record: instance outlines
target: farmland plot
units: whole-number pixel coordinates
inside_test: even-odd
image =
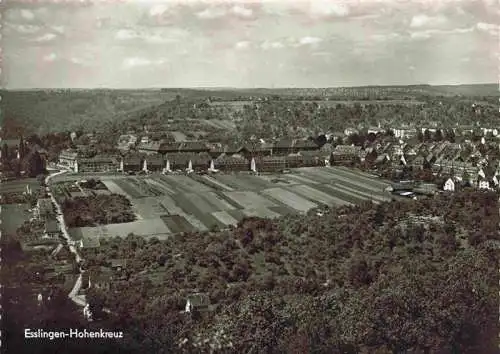
[[[309,186],[302,185],[298,185],[293,187],[293,192],[299,194],[308,199],[332,206],[351,205],[351,203],[338,198],[313,188]]]
[[[295,183],[301,183],[312,184],[316,184],[320,183],[316,181],[301,175],[293,174],[288,174],[290,175],[286,175],[286,177],[290,182]]]
[[[268,176],[264,176],[260,175],[258,176],[246,174],[238,175],[238,179],[245,185],[251,186],[251,188],[246,188],[244,189],[258,190],[262,190],[268,188],[273,188],[273,183],[269,181],[271,180],[269,179],[264,177],[270,177]],[[282,177],[281,175],[280,178]]]
[[[170,185],[165,181],[160,178],[160,176],[152,176],[154,177],[147,178],[146,181],[157,186],[169,194],[173,194],[177,193],[177,191],[173,189],[171,185]]]
[[[225,211],[235,209],[235,206],[234,206],[221,196],[214,192],[208,192],[207,194],[203,194],[203,196],[210,204],[214,206],[214,210],[219,211]]]
[[[172,233],[170,229],[165,224],[161,218],[154,218],[156,219],[138,220],[130,223],[114,224],[110,224],[106,226],[108,235],[115,236],[126,237],[129,233],[133,233],[139,236],[152,236],[167,235]]]
[[[328,194],[334,195],[336,197],[344,201],[354,204],[358,204],[366,200],[367,198],[366,196],[347,190],[341,186],[337,187],[332,184],[319,184],[314,186],[314,188]]]
[[[184,232],[190,232],[195,231],[195,229],[184,217],[177,215],[172,215],[168,216],[162,216],[161,218],[163,221],[171,231],[173,234]]]
[[[228,186],[215,178],[212,177],[207,175],[200,177],[204,179],[210,184],[208,185],[212,186],[212,184],[215,188],[216,189],[230,191],[234,191],[234,188]]]
[[[1,206],[1,221],[0,228],[4,234],[8,234],[15,235],[17,228],[21,226],[25,220],[29,220],[31,214],[26,210],[29,208],[29,204],[5,204]]]
[[[187,195],[182,194],[178,194],[174,196],[175,202],[184,212],[186,214],[191,214],[197,219],[208,229],[215,225],[219,227],[225,226],[219,222],[216,218],[211,215],[211,211],[206,212],[200,208],[187,197]]]
[[[293,193],[288,191],[281,188],[272,188],[263,191],[262,193],[269,196],[283,204],[284,204],[294,209],[299,211],[304,212],[308,211],[309,209],[317,207],[317,205]]]
[[[133,206],[142,219],[152,219],[160,217],[160,216],[168,214],[168,212],[155,197],[146,197],[144,198],[132,199],[131,201]]]
[[[261,208],[255,208],[243,209],[242,212],[248,217],[273,218],[280,217],[281,215],[275,212],[270,209],[263,207],[259,207]]]
[[[134,186],[128,181],[124,179],[118,179],[113,182],[119,187],[128,194],[130,198],[139,198],[147,196],[139,190],[139,189]]]
[[[153,185],[148,184],[145,179],[131,178],[130,178],[126,180],[131,184],[138,190],[144,194],[148,196],[154,197],[163,195],[164,193],[162,190]]]
[[[173,136],[176,142],[182,142],[187,140],[187,138],[185,134],[179,131],[172,131],[171,133]]]
[[[175,190],[182,193],[199,193],[211,191],[211,188],[204,185],[187,176],[181,175],[170,176],[160,175],[160,178],[167,183],[174,187]]]
[[[390,201],[391,199],[390,197],[368,191],[364,191],[359,189],[355,187],[356,188],[349,187],[344,184],[341,185],[333,184],[331,185],[325,185],[325,187],[332,189],[332,190],[349,194],[360,197],[366,200],[372,199],[379,202]]]
[[[381,189],[384,189],[390,185],[389,183],[380,180],[365,174],[352,171],[345,168],[340,168],[336,166],[331,167],[327,168],[323,171],[327,173],[332,173],[343,177],[355,179]]]
[[[241,206],[242,209],[247,208],[252,208],[267,207],[276,206],[276,204],[262,196],[254,192],[250,191],[245,192],[243,191],[236,191],[234,192],[224,192],[225,195]]]
[[[196,206],[198,210],[199,210],[203,213],[209,213],[214,211],[214,207],[205,200],[203,199],[201,195],[193,193],[189,193],[184,196],[192,203],[192,204]]]
[[[115,194],[119,194],[124,196],[128,198],[132,197],[127,193],[119,186],[114,182],[116,181],[106,180],[104,181],[102,181],[108,189],[111,192]]]
[[[215,179],[223,184],[228,186],[232,188],[234,190],[252,190],[253,188],[246,183],[240,180],[240,175],[236,174],[234,175],[215,175]]]
[[[197,229],[201,231],[207,231],[208,229],[203,223],[194,216],[185,212],[182,208],[179,207],[172,197],[168,196],[163,196],[160,200],[161,205],[167,210],[170,215],[178,215],[183,217],[192,225]]]
[[[225,211],[219,211],[217,212],[213,212],[212,215],[223,224],[226,225],[236,225],[239,220],[241,220],[242,219],[237,219],[232,216],[232,215]]]

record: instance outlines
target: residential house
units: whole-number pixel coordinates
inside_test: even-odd
[[[156,154],[161,153],[162,143],[161,141],[147,141],[141,140],[137,147],[137,150],[141,153],[149,155],[150,154]]]
[[[314,151],[319,149],[319,147],[313,140],[293,139],[286,138],[275,142],[272,146],[272,155],[285,155],[297,153],[300,151]]]
[[[66,149],[68,150],[63,150],[59,155],[59,164],[63,167],[67,168],[71,170],[76,171],[77,161],[77,159],[79,155],[77,151],[72,149]]]
[[[189,295],[187,298],[185,308],[185,312],[187,313],[191,313],[194,311],[199,311],[201,312],[209,310],[210,306],[210,299],[208,295],[203,293],[194,293],[196,294]]]
[[[178,152],[185,153],[190,153],[194,154],[203,153],[208,153],[210,150],[208,146],[204,143],[199,141],[185,141],[180,143],[178,148]]]
[[[141,170],[142,166],[142,160],[140,156],[136,155],[127,155],[129,156],[124,156],[121,160],[120,170],[125,173],[130,172],[138,172]]]
[[[215,159],[216,158],[223,154],[227,155],[225,156],[230,156],[235,154],[239,154],[242,147],[240,145],[232,144],[227,144],[225,145],[219,144],[216,145],[211,147],[209,153],[211,157]]]
[[[333,165],[350,165],[355,163],[360,160],[360,155],[361,147],[359,146],[342,145],[338,145],[332,153],[330,159],[330,163]]]
[[[180,153],[176,152],[178,153],[168,153],[165,157],[166,163],[168,162],[169,166],[172,171],[179,170],[185,170],[188,166],[189,162],[192,158],[192,154]]]
[[[116,157],[108,156],[96,156],[92,158],[83,158],[77,159],[77,163],[75,168],[75,172],[105,172],[118,171],[120,168],[120,163]]]
[[[161,172],[165,166],[165,163],[163,155],[159,154],[150,154],[152,155],[147,155],[144,159],[143,166],[143,170],[146,171],[157,172]]]
[[[234,154],[236,155],[230,155],[222,154],[214,160],[214,168],[221,171],[249,171],[249,160],[244,157],[240,155]]]
[[[445,191],[449,191],[454,192],[455,190],[455,183],[453,179],[452,178],[448,178],[444,184],[443,189]]]
[[[110,289],[111,279],[111,275],[107,272],[97,272],[89,274],[88,285],[89,283],[89,288],[93,287],[94,288],[102,290],[107,291]]]
[[[196,153],[192,155],[190,160],[192,165],[192,169],[195,171],[207,171],[210,166],[211,158],[211,156],[207,153],[209,152],[199,152],[201,153]]]
[[[302,159],[301,164],[303,167],[324,166],[326,165],[325,159],[326,161],[327,159],[329,164],[329,159],[331,155],[332,154],[327,154],[323,153],[318,150],[310,150],[308,151],[299,151],[298,154]]]
[[[252,157],[258,158],[266,156],[271,156],[273,148],[272,144],[257,142],[251,142],[246,144],[241,148],[239,153],[246,157],[249,161]]]
[[[254,158],[256,170],[259,172],[276,172],[281,171],[286,169],[286,156],[264,156],[262,157]]]
[[[286,168],[296,168],[301,167],[303,166],[302,161],[303,161],[303,157],[298,154],[291,154],[285,157],[286,163]]]
[[[80,248],[96,248],[100,247],[100,243],[99,238],[95,237],[87,237],[83,236],[77,243]]]
[[[111,269],[115,271],[120,271],[125,270],[127,262],[127,260],[125,259],[114,259],[112,260],[111,261]]]

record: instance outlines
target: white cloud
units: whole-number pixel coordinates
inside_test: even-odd
[[[31,11],[26,9],[22,9],[20,12],[22,18],[23,18],[30,21],[34,19],[35,17],[34,13]]]
[[[410,27],[414,28],[429,27],[434,27],[439,26],[447,22],[447,18],[441,15],[431,17],[424,14],[420,14],[422,15],[417,15],[413,16],[410,23]]]
[[[235,48],[240,49],[246,49],[250,47],[250,42],[248,41],[241,41],[237,43],[236,42]]]
[[[492,35],[497,36],[499,35],[500,31],[499,32],[500,26],[498,25],[489,23],[479,22],[481,23],[477,23],[476,28],[481,31],[486,32]]]
[[[154,5],[150,10],[149,13],[152,16],[159,16],[163,15],[166,11],[168,11],[170,7],[168,5],[164,4]]]
[[[146,58],[136,57],[132,57],[130,58],[126,58],[124,59],[122,64],[122,68],[127,69],[131,69],[131,68],[148,66],[157,65],[161,65],[167,63],[167,60],[165,59],[151,60]]]
[[[236,5],[231,8],[232,13],[240,17],[247,18],[251,17],[253,15],[253,11],[252,10],[240,5]]]
[[[460,28],[448,30],[444,30],[432,29],[420,31],[413,32],[409,35],[413,39],[427,39],[437,35],[447,35],[462,34],[469,33],[473,31],[473,27],[468,27],[470,28]]]
[[[184,30],[180,29],[170,29],[162,31],[161,33],[153,30],[147,31],[137,31],[129,29],[122,29],[117,31],[114,38],[120,41],[140,40],[147,43],[153,44],[168,43],[177,42],[188,36],[188,32]]]
[[[6,22],[6,27],[11,28],[20,33],[25,34],[32,34],[38,32],[41,28],[40,26],[27,24],[22,24],[18,25],[7,23]]]
[[[314,0],[316,1],[311,1],[310,10],[311,15],[321,17],[334,16],[339,17],[343,17],[348,16],[350,12],[349,7],[345,4],[340,3],[332,1],[324,0]]]
[[[214,19],[222,17],[226,15],[227,13],[225,9],[220,7],[210,7],[198,13],[197,12],[196,16],[201,19]]]
[[[53,40],[58,37],[56,35],[52,33],[47,33],[35,39],[36,42],[48,42]]]
[[[56,60],[57,59],[57,55],[53,52],[43,57],[44,62],[45,61],[52,62]]]
[[[62,33],[60,34],[64,33],[65,29],[64,26],[52,26],[52,28],[55,32]]]
[[[298,45],[310,45],[317,44],[323,41],[321,38],[315,37],[305,36],[307,37],[302,37],[299,41]]]
[[[284,48],[284,44],[278,41],[265,41],[261,44],[261,48],[265,50],[270,49],[277,49]]]
[[[391,32],[392,33],[384,34],[376,34],[369,36],[370,40],[378,42],[393,40],[401,38],[401,35],[397,33]]]

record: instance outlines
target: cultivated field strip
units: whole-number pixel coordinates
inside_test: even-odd
[[[171,133],[173,136],[176,142],[181,142],[186,141],[187,138],[185,134],[179,131],[172,131]]]
[[[236,191],[234,192],[224,192],[224,195],[232,200],[238,204],[239,204],[241,209],[277,206],[278,205],[264,197],[252,191]]]
[[[222,223],[225,225],[235,225],[240,219],[235,219],[232,215],[225,211],[220,211],[216,212],[213,212],[212,215]]]
[[[389,201],[392,199],[389,197],[378,195],[374,193],[366,192],[362,192],[356,189],[348,187],[344,185],[335,185],[331,184],[333,185],[325,185],[325,187],[329,188],[335,191],[340,192],[347,194],[349,193],[354,196],[357,196],[366,200],[372,200],[380,202]]]
[[[215,225],[220,227],[225,226],[219,222],[216,218],[211,215],[211,211],[205,212],[199,208],[194,202],[190,200],[187,195],[180,193],[174,196],[175,203],[187,214],[191,214],[192,215],[203,223],[205,227],[209,229]]]
[[[187,193],[189,194],[185,194],[185,196],[192,204],[196,206],[196,208],[202,212],[203,213],[210,213],[214,211],[214,206],[209,203],[201,197],[201,195],[194,193]]]
[[[389,183],[386,183],[369,176],[368,174],[355,172],[354,171],[350,171],[345,168],[335,166],[333,167],[327,167],[324,171],[328,173],[332,172],[338,175],[348,178],[354,178],[358,180],[379,188],[384,189],[390,185]]]
[[[127,180],[123,179],[113,181],[132,198],[138,198],[145,197],[146,195]]]
[[[253,208],[243,209],[242,212],[248,217],[274,218],[282,216],[281,215],[267,208],[263,207],[259,208]]]
[[[235,207],[231,204],[224,198],[218,195],[217,193],[213,192],[208,192],[207,194],[199,195],[202,197],[208,202],[212,205],[214,206],[214,210],[219,211],[225,211],[235,209]]]
[[[161,175],[162,179],[174,187],[177,191],[187,193],[201,193],[211,191],[211,188],[202,184],[187,176],[181,175],[170,176],[168,175]]]
[[[164,190],[166,193],[172,195],[177,193],[177,191],[173,189],[172,188],[168,183],[160,178],[160,176],[154,176],[145,180],[150,181],[148,182],[153,183]]]
[[[156,219],[139,220],[132,222],[128,223],[114,224],[107,225],[107,234],[112,237],[117,236],[125,236],[130,233],[140,236],[155,236],[168,235],[173,233],[164,222],[161,218],[154,218]]]
[[[293,187],[293,192],[299,194],[308,199],[332,206],[352,205],[352,203],[323,192],[309,186],[303,185],[298,185]]]
[[[311,184],[319,184],[319,182],[303,176],[302,175],[292,174],[288,174],[287,176],[286,174],[286,179],[293,183],[304,184],[302,183]]]
[[[195,228],[183,217],[179,215],[173,215],[169,216],[162,216],[161,218],[162,220],[167,226],[171,231],[172,233],[189,232],[195,231]]]
[[[269,196],[283,204],[287,205],[292,208],[301,212],[305,212],[313,208],[317,207],[317,205],[293,193],[288,191],[281,188],[273,188],[262,191],[262,193]]]
[[[162,190],[163,193],[166,194],[175,194],[175,191],[174,191],[165,184],[163,184],[157,180],[157,177],[150,177],[152,178],[148,178],[144,179],[145,182],[150,185]]]
[[[212,177],[207,175],[203,175],[202,178],[211,185],[212,185],[216,188],[214,189],[221,189],[227,191],[234,191],[234,188],[228,186],[215,178]]]
[[[261,190],[273,187],[273,183],[270,182],[269,179],[264,179],[262,175],[257,176],[253,175],[246,174],[242,174],[242,175],[238,177],[241,177],[241,182],[246,183],[250,186],[252,186],[252,189]]]
[[[236,190],[258,190],[259,188],[254,185],[249,185],[248,181],[245,182],[240,179],[241,176],[237,175],[216,175],[215,178],[219,181],[220,181],[224,184],[229,186]]]
[[[107,187],[109,191],[113,193],[122,195],[128,198],[131,198],[131,196],[127,193],[120,187],[115,183],[117,181],[106,180],[102,180],[103,184]]]
[[[144,198],[140,198],[131,200],[132,204],[135,208],[140,216],[144,219],[151,219],[160,217],[160,216],[168,214],[168,212],[155,197],[146,197]]]
[[[208,231],[207,227],[199,220],[194,216],[185,212],[181,207],[179,207],[171,196],[162,196],[160,200],[161,205],[163,205],[170,215],[179,215],[183,217],[192,225],[197,229],[201,231]]]
[[[333,194],[338,198],[353,204],[358,204],[368,199],[367,197],[362,195],[345,190],[341,188],[332,188],[335,186],[332,184],[319,184],[314,186],[314,188],[328,194]]]
[[[341,176],[337,174],[325,172],[317,170],[311,170],[310,173],[316,176],[326,179],[330,181],[330,183],[335,182],[333,181],[339,182],[343,185],[349,185],[369,191],[369,193],[383,193],[382,188],[373,186],[373,185],[359,180],[356,176],[346,177]]]

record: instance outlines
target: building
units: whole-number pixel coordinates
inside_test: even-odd
[[[185,170],[188,166],[190,159],[191,161],[192,155],[190,154],[180,153],[176,152],[178,153],[171,153],[167,154],[165,158],[167,164],[168,163],[172,171],[179,170]]]
[[[137,147],[138,152],[149,155],[150,154],[156,154],[161,153],[162,143],[161,141],[152,141],[150,142],[141,140]]]
[[[455,191],[455,183],[452,178],[448,178],[444,184],[443,189],[445,191],[451,191],[451,192]]]
[[[254,159],[257,172],[276,172],[285,170],[287,167],[287,161],[285,156],[263,156],[265,157],[260,157]]]
[[[75,172],[105,172],[118,171],[121,167],[119,162],[117,158],[113,157],[103,156],[96,156],[92,158],[79,158],[76,163]]]
[[[142,168],[142,160],[140,156],[136,155],[128,155],[130,156],[126,156],[121,159],[120,168],[121,171],[126,173],[129,172],[139,172]]]
[[[227,172],[240,171],[249,171],[249,160],[242,156],[237,154],[231,155],[222,154],[214,160],[214,168],[218,170]]]
[[[147,171],[156,172],[161,172],[165,166],[165,162],[163,156],[159,154],[156,154],[152,155],[147,155],[144,160],[143,166],[143,170]]]
[[[185,153],[191,153],[195,154],[202,153],[209,153],[210,149],[205,143],[197,141],[184,141],[186,142],[181,142],[178,147],[178,152]]]
[[[351,165],[355,163],[360,161],[360,157],[361,147],[359,146],[342,145],[338,145],[332,153],[330,159],[330,163],[333,165]]]
[[[59,164],[63,167],[71,170],[76,171],[77,165],[78,152],[76,150],[70,149],[66,149],[68,150],[63,150],[59,155]]]
[[[196,310],[197,311],[205,311],[209,309],[210,305],[210,299],[208,295],[207,294],[199,293],[194,293],[196,294],[189,295],[187,298],[185,308],[185,312],[187,313],[191,313]]]
[[[78,241],[78,246],[81,248],[96,248],[100,247],[100,242],[98,238],[96,237],[84,237]]]
[[[89,288],[93,287],[97,289],[108,291],[110,288],[111,281],[111,277],[109,274],[96,272],[96,273],[89,275]]]
[[[293,139],[282,139],[272,145],[272,155],[285,155],[298,153],[300,151],[314,151],[319,149],[319,146],[315,142],[311,140]]]

